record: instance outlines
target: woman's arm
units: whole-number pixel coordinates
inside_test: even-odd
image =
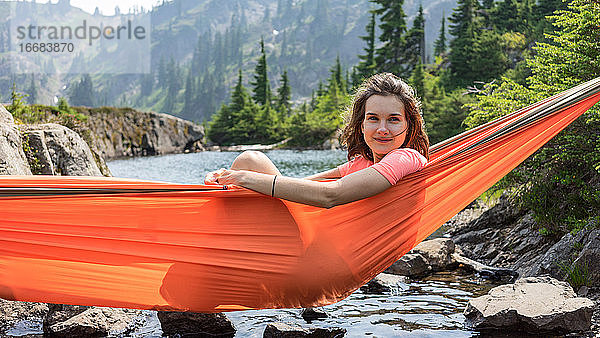
[[[283,176],[277,176],[274,192],[274,197],[280,198],[300,203],[327,208],[351,202],[378,194],[391,186],[390,182],[374,168],[367,168],[355,172],[335,181],[325,182],[320,182],[299,178],[294,178]],[[267,195],[271,195],[273,184],[274,175],[242,170],[225,170],[218,179],[218,184],[235,184]]]
[[[339,170],[337,167],[330,170],[315,174],[310,176],[305,177],[303,178],[309,180],[330,179],[336,179],[341,177],[341,175]]]

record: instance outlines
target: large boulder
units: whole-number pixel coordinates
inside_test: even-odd
[[[582,282],[592,285],[600,285],[600,256],[600,230],[594,230],[582,229],[575,234],[569,233],[566,234],[547,251],[534,260],[530,266],[525,266],[521,268],[522,272],[524,276],[533,276],[547,274],[560,280],[569,280],[567,279],[579,276],[572,276],[579,271],[582,275]],[[590,229],[594,226],[590,224]]]
[[[19,132],[14,125],[4,123],[0,123],[0,175],[31,175],[32,173],[29,167],[27,159],[23,150],[23,144]]]
[[[96,307],[77,306],[53,304],[49,304],[49,311],[44,321],[43,327],[45,336],[54,337],[103,337],[109,335],[122,335],[133,330],[135,327],[137,318],[142,314],[141,310]]]
[[[549,275],[560,280],[564,279],[564,269],[560,266],[567,266],[576,258],[578,253],[577,251],[578,243],[582,243],[586,233],[585,231],[580,231],[574,235],[570,233],[565,234],[563,237],[538,258],[532,261],[531,265],[522,267],[521,269],[524,276],[530,276]]]
[[[592,230],[586,237],[586,241],[577,258],[573,263],[573,266],[579,267],[583,271],[585,271],[588,285],[600,286],[600,230]],[[572,266],[570,270],[574,270]]]
[[[423,241],[414,248],[413,247],[412,252],[422,255],[431,267],[433,271],[441,271],[457,264],[453,258],[453,254],[455,251],[455,244],[450,238],[438,238],[431,240]]]
[[[102,176],[110,173],[103,173],[101,169],[102,163],[96,162],[102,160],[94,156],[88,145],[77,133],[70,129],[61,125],[52,124],[28,125],[21,126],[21,131],[25,148],[28,149],[27,156],[30,166],[35,174],[39,174],[73,176]]]
[[[495,329],[534,332],[532,333],[555,332],[569,332],[589,330],[594,307],[594,302],[586,298],[578,298],[569,284],[547,276],[545,277],[530,277],[519,280],[513,284],[502,285],[491,289],[487,295],[470,300],[464,313],[467,326],[480,330],[489,329]]]
[[[163,332],[163,336],[202,337],[206,336],[233,337],[236,332],[234,325],[223,313],[206,313],[178,312],[160,311],[157,313]]]
[[[142,112],[127,108],[94,108],[74,107],[90,117],[87,121],[87,126],[91,132],[92,145],[104,159],[109,159],[130,156],[140,156],[159,155],[173,153],[182,153],[188,151],[196,151],[204,149],[196,143],[204,139],[204,128],[200,125],[166,114],[150,112]]]
[[[405,276],[412,277],[417,277],[426,275],[431,272],[431,266],[429,266],[426,260],[422,255],[414,253],[407,253],[397,261],[385,270],[386,273]]]
[[[14,119],[11,113],[7,111],[5,107],[1,104],[0,105],[0,124],[14,124]]]

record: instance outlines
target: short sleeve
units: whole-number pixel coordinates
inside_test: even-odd
[[[355,157],[351,160],[337,167],[340,173],[340,176],[343,177],[354,172],[361,170],[370,166],[374,163],[365,159],[361,156],[360,155]]]
[[[393,185],[394,185],[405,176],[414,172],[421,170],[427,163],[427,159],[416,150],[409,148],[403,148],[399,149],[396,149],[387,154],[382,160],[372,166],[375,169],[380,173]]]
[[[347,175],[351,164],[351,162],[347,162],[337,167],[340,173],[341,178],[342,177]]]

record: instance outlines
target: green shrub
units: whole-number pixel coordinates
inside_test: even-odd
[[[591,287],[591,280],[588,268],[587,262],[583,262],[582,264],[576,264],[572,262],[568,263],[563,262],[557,264],[561,271],[563,272],[567,282],[571,285],[576,292],[583,286]]]

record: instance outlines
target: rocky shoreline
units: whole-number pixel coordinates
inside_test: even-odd
[[[89,117],[84,126],[90,130],[92,147],[105,160],[127,157],[160,155],[204,150],[203,140],[205,135],[204,127],[171,115],[152,112],[142,112],[129,108],[116,108],[102,107],[98,108],[72,107],[79,113]]]
[[[531,212],[513,207],[509,197],[504,195],[491,208],[481,203],[474,203],[456,216],[446,224],[447,231],[446,235],[456,244],[457,248],[463,255],[493,266],[507,268],[516,271],[521,279],[537,277],[554,279],[555,281],[568,282],[575,287],[572,294],[592,301],[591,327],[578,335],[592,337],[600,334],[600,260],[600,228],[592,222],[586,227],[575,234],[567,233],[559,238],[541,235]],[[578,270],[581,266],[585,269]]]
[[[465,311],[466,323],[475,330],[510,330],[533,333],[560,332],[592,337],[600,333],[600,231],[597,224],[590,224],[587,229],[558,238],[541,236],[530,212],[513,208],[506,196],[491,207],[475,202],[444,225],[445,237],[423,242],[362,288],[368,292],[382,292],[411,279],[417,280],[433,272],[461,269],[472,271],[482,278],[496,278],[504,284],[491,290],[488,295],[472,299]],[[109,118],[96,116],[89,123],[95,128],[92,148],[75,132],[58,124],[17,125],[10,114],[0,104],[0,175],[29,175],[33,174],[111,176],[103,157],[141,156],[177,152],[207,150],[199,141],[203,138],[203,130],[167,116]],[[0,299],[0,336],[24,322],[41,323],[46,336],[100,336],[133,334],[148,311],[5,301]],[[233,336],[236,330],[225,315],[160,312],[158,318],[164,334],[172,336],[203,335]],[[305,336],[340,337],[346,333],[344,329],[314,331],[281,323],[273,323],[264,331],[264,336]],[[315,309],[304,311],[309,322],[327,315]],[[574,290],[565,281],[584,283]],[[123,132],[109,131],[120,124],[127,130]],[[586,268],[577,275],[575,270],[577,266]],[[135,131],[135,125],[145,126]],[[148,134],[139,133],[144,127]],[[522,304],[536,304],[528,307]]]

